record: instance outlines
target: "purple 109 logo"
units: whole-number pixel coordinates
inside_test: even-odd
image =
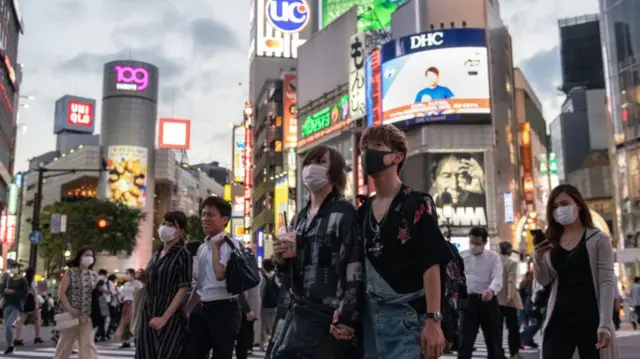
[[[124,66],[116,65],[115,69],[117,73],[117,82],[116,87],[118,90],[141,91],[148,87],[149,80],[149,74],[147,69],[143,68],[133,68],[129,66]]]

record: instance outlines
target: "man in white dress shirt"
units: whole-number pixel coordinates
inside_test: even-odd
[[[461,334],[458,359],[468,359],[472,358],[473,347],[478,333],[478,329],[482,328],[488,353],[488,359],[503,359],[504,355],[501,349],[502,343],[501,332],[501,314],[496,295],[502,288],[502,277],[503,269],[499,254],[485,249],[488,239],[488,233],[485,227],[473,227],[469,233],[471,254],[464,259],[465,271],[469,296],[467,303],[462,307],[461,324]]]
[[[232,251],[231,245],[239,246],[234,240],[229,239],[225,230],[231,215],[231,205],[219,197],[209,197],[203,201],[202,222],[204,232],[207,236],[204,243],[199,247],[194,264],[193,276],[195,288],[186,306],[186,310],[190,315],[190,327],[189,342],[186,349],[185,359],[203,359],[208,357],[210,350],[216,359],[232,359],[234,346],[240,327],[242,313],[237,295],[228,292],[226,286],[226,266]]]

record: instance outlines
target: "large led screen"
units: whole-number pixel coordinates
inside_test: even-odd
[[[358,32],[386,29],[391,29],[391,19],[392,15],[400,5],[407,0],[321,0],[322,15],[321,28],[325,28],[336,19],[348,11],[354,6],[358,6]]]
[[[453,29],[435,31],[407,36],[385,45],[382,51],[382,62],[380,74],[382,82],[382,100],[383,122],[388,124],[409,125],[418,123],[448,121],[489,121],[491,110],[489,75],[485,31],[481,29]]]
[[[106,198],[114,202],[122,203],[134,207],[144,207],[146,202],[147,190],[147,181],[148,151],[146,148],[137,146],[108,146],[107,171],[108,171],[107,182],[107,191]]]

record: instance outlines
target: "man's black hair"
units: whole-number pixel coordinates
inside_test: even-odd
[[[265,272],[270,272],[274,270],[275,270],[275,265],[273,261],[273,260],[266,258],[268,259],[264,259],[262,263],[262,268],[263,268]]]
[[[106,269],[100,269],[98,272],[99,275],[105,275],[105,277],[108,273]]]
[[[636,283],[640,283],[640,276],[638,276],[634,278],[634,282]]]
[[[486,227],[476,226],[469,231],[469,236],[481,237],[483,241],[483,243],[487,243],[488,237],[488,233]]]
[[[202,204],[202,208],[209,206],[210,207],[215,207],[219,213],[221,217],[226,217],[230,219],[232,210],[231,204],[220,197],[212,196],[205,199]]]

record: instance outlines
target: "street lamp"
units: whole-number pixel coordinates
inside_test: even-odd
[[[445,191],[445,192],[441,194],[439,199],[442,205],[442,214],[446,221],[447,234],[447,238],[450,242],[451,238],[451,219],[453,216],[454,212],[452,196],[449,192]]]

